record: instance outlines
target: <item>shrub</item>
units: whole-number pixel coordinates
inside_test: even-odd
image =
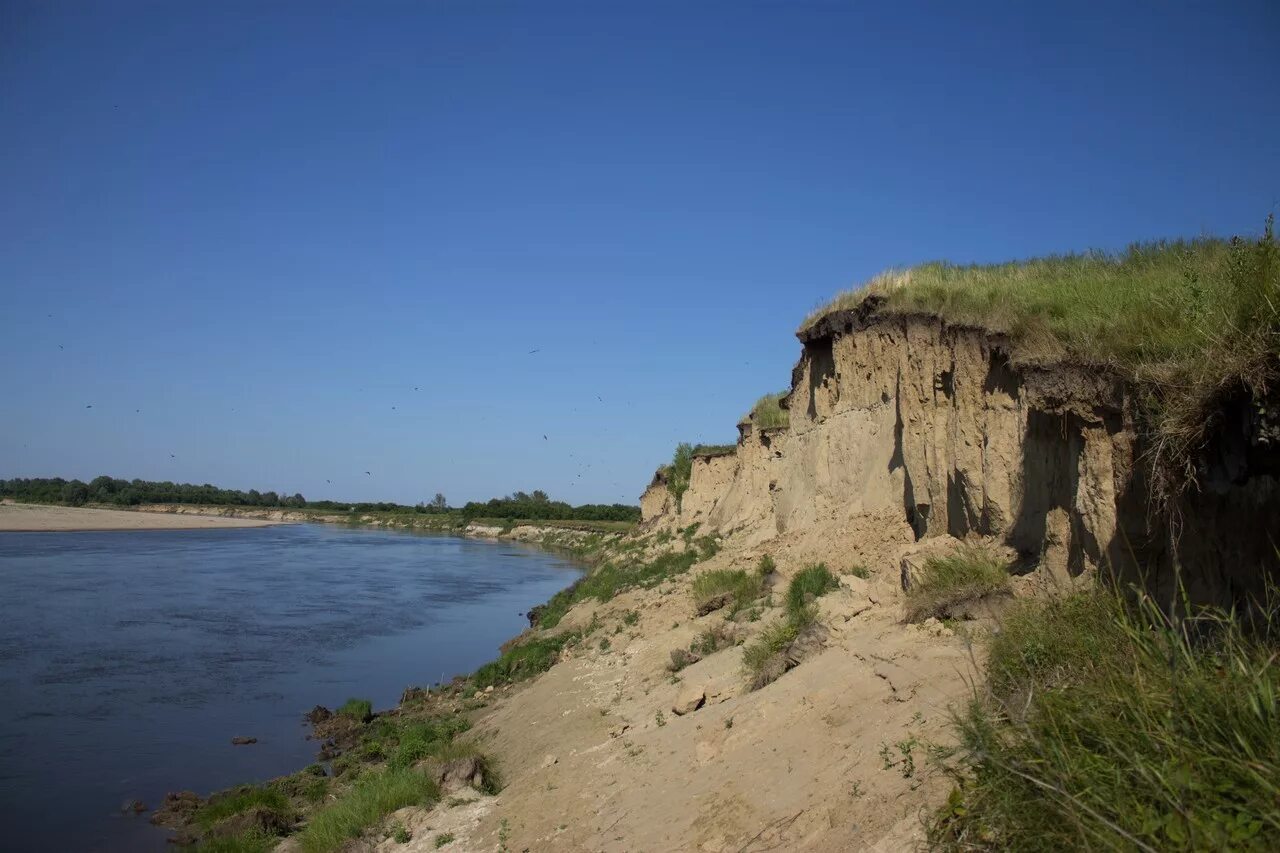
[[[440,792],[435,782],[419,772],[408,769],[387,769],[361,778],[338,800],[317,810],[298,837],[299,845],[303,853],[329,853],[342,849],[350,839],[356,838],[391,812],[409,805],[425,805],[438,799]]]
[[[455,840],[454,834],[446,832],[437,835],[434,840],[434,847],[438,849],[450,843]]]
[[[760,558],[757,569],[759,575],[762,579],[767,578],[776,572],[776,563],[770,555],[766,554]]]
[[[726,605],[731,605],[731,612],[735,612],[748,604],[759,596],[762,590],[761,576],[750,574],[742,570],[716,570],[704,573],[695,578],[692,584],[692,592],[697,612],[702,614]]]
[[[337,710],[338,715],[346,716],[359,721],[367,723],[373,718],[371,700],[364,699],[350,698]]]
[[[672,461],[667,468],[667,489],[675,502],[678,512],[681,507],[683,494],[687,491],[691,477],[692,465],[692,446],[687,443],[679,443],[674,451]]]
[[[1247,637],[1227,613],[1206,612],[1177,624],[1144,598],[1129,606],[1110,591],[1093,591],[1061,601],[1020,605],[990,647],[989,684],[956,719],[960,745],[953,771],[960,781],[947,805],[930,826],[931,849],[1106,850],[1263,850],[1271,848],[1280,830],[1280,671],[1274,638],[1280,625],[1272,614],[1266,631]]]
[[[825,564],[820,563],[805,568],[794,576],[789,584],[786,604],[789,616],[794,619],[801,617],[813,600],[838,587],[839,583],[835,576],[828,570]]]
[[[979,545],[963,545],[950,555],[931,557],[926,560],[918,576],[912,579],[907,596],[906,621],[918,621],[931,617],[944,618],[956,605],[992,595],[1007,594],[1010,588],[1008,565],[990,550]]]

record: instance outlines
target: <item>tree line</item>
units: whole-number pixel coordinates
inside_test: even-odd
[[[311,509],[340,512],[410,512],[424,514],[459,514],[468,519],[483,517],[537,520],[588,520],[639,521],[639,507],[621,504],[589,504],[576,507],[564,502],[552,500],[544,491],[520,492],[485,502],[469,502],[459,510],[450,507],[444,495],[438,491],[431,500],[411,506],[392,502],[348,502],[328,500],[307,501],[301,493],[290,495],[270,491],[223,489],[211,485],[119,479],[107,476],[100,476],[87,483],[77,479],[51,478],[28,478],[0,479],[0,497],[26,502],[63,504],[73,506],[92,504],[131,506],[142,504],[186,504]]]

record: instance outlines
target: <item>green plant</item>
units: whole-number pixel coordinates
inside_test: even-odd
[[[792,619],[783,619],[765,627],[754,642],[746,646],[743,653],[744,666],[750,676],[752,689],[758,689],[773,681],[785,672],[785,664],[781,657],[798,636],[800,628]]]
[[[692,469],[693,447],[688,443],[681,442],[676,446],[670,465],[666,467],[667,477],[667,489],[675,502],[678,512],[681,507],[683,496],[689,486]]]
[[[402,844],[408,843],[412,839],[412,835],[404,825],[398,821],[392,824],[389,833],[389,837],[397,843]]]
[[[634,626],[639,622],[640,614],[637,610],[628,610],[623,617],[623,623],[629,627]]]
[[[418,772],[408,769],[389,769],[366,775],[353,784],[339,799],[317,810],[297,838],[303,853],[329,853],[342,849],[348,840],[356,838],[388,814],[404,806],[426,804],[439,798],[439,789],[435,782]]]
[[[740,422],[744,424],[748,423],[758,430],[778,428],[785,428],[789,426],[789,411],[781,407],[781,402],[788,396],[789,390],[762,396]]]
[[[605,637],[600,640],[599,645],[599,651],[604,652],[608,652],[611,647],[611,643],[609,638]]]
[[[243,785],[215,795],[194,813],[193,822],[206,831],[223,819],[254,809],[264,809],[275,813],[283,818],[287,822],[292,820],[292,809],[286,795],[276,787],[264,786]]]
[[[776,564],[771,555],[765,554],[760,559],[757,568],[757,572],[762,579],[766,578],[775,573],[777,569]]]
[[[702,613],[727,605],[731,606],[731,613],[737,611],[759,597],[763,588],[761,576],[741,570],[722,570],[703,572],[694,579],[691,588],[697,612]]]
[[[438,849],[450,843],[455,840],[455,834],[446,832],[437,835],[434,840],[434,847]]]
[[[530,639],[503,652],[498,659],[482,666],[471,676],[472,682],[479,687],[509,683],[533,677],[550,668],[566,645],[577,641],[581,636],[576,632],[567,632],[561,634]]]
[[[1269,608],[1249,634],[1231,614],[1208,609],[1174,620],[1143,596],[1128,602],[1112,590],[1098,589],[1060,600],[1017,603],[991,642],[987,684],[955,718],[960,746],[950,767],[958,785],[929,829],[931,849],[963,850],[975,847],[1028,850],[1266,850],[1280,831],[1280,668],[1276,664],[1280,622]]]
[[[665,580],[688,571],[697,561],[697,554],[691,551],[665,553],[647,561],[629,558],[601,563],[574,585],[558,593],[539,611],[538,625],[545,629],[555,627],[572,606],[591,597],[601,602],[609,601],[620,592],[633,587],[651,588]]]
[[[258,830],[250,830],[239,834],[227,837],[223,836],[210,836],[203,839],[199,842],[196,848],[201,853],[270,853],[280,842],[280,837]]]
[[[662,710],[660,709],[656,712],[655,719],[657,727],[662,727],[666,725],[666,721]]]
[[[849,568],[848,573],[856,577],[864,580],[869,579],[871,574],[869,569],[865,565],[858,564]]]
[[[700,537],[693,543],[698,553],[700,560],[707,560],[714,556],[719,551],[720,545],[716,538],[710,535]]]
[[[906,621],[919,621],[929,617],[946,617],[956,605],[988,596],[1008,594],[1010,586],[1008,564],[990,550],[982,546],[965,544],[950,554],[927,558],[917,577],[912,579],[906,597]]]
[[[343,705],[338,708],[337,713],[344,716],[366,723],[370,721],[373,717],[372,708],[372,703],[366,699],[349,698]]]
[[[838,581],[822,562],[805,568],[793,577],[788,588],[786,605],[788,613],[792,619],[801,619],[814,600],[839,586]]]

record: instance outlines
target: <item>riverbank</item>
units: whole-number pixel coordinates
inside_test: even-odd
[[[259,527],[282,523],[274,519],[200,514],[156,514],[119,510],[28,504],[0,503],[0,532],[46,532],[209,529]]]

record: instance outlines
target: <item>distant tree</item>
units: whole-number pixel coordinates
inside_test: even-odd
[[[546,503],[550,500],[547,494],[541,490],[534,490],[531,496],[531,500],[536,503]]]
[[[443,512],[447,510],[448,506],[446,498],[444,494],[440,492],[437,492],[430,503],[431,508],[439,512]]]
[[[84,483],[77,480],[66,484],[62,489],[61,497],[63,502],[72,506],[81,506],[87,502],[89,495],[89,489]]]

